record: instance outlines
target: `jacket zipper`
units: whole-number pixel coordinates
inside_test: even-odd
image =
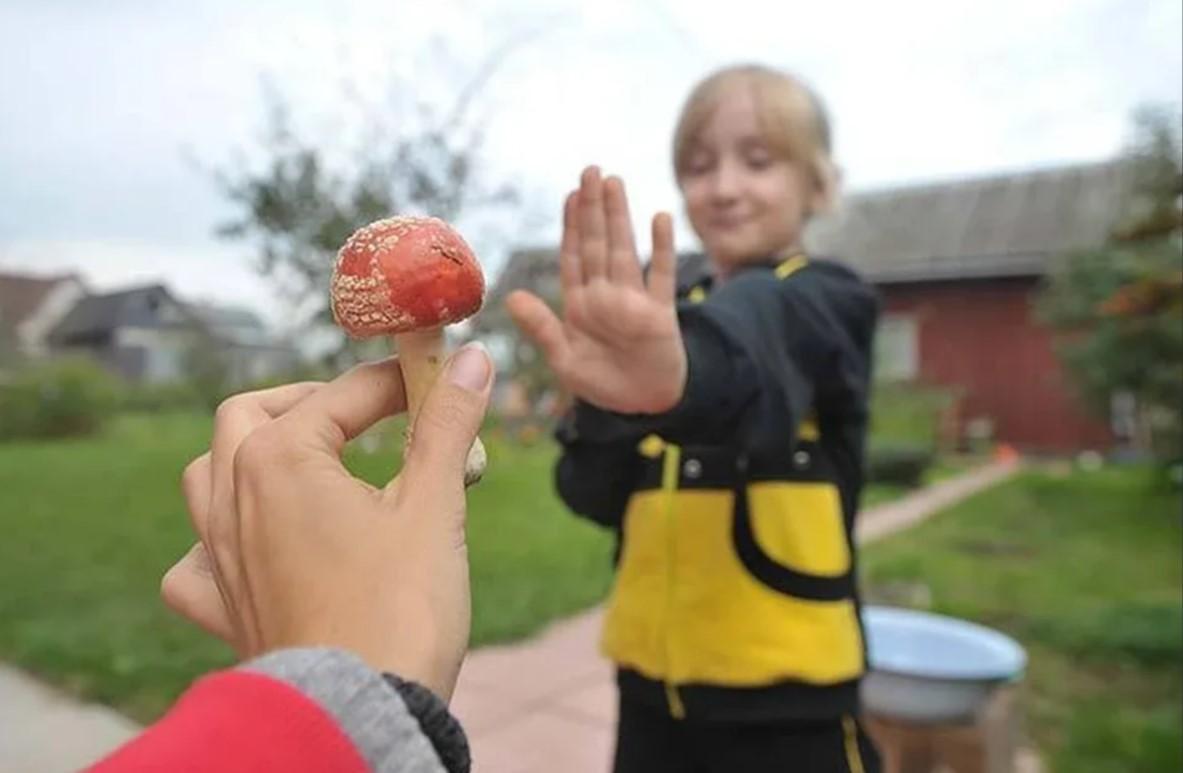
[[[675,565],[676,553],[675,503],[679,480],[681,457],[681,448],[670,443],[666,448],[663,460],[662,485],[664,496],[667,542],[667,561],[666,594],[663,631],[666,666],[665,693],[671,716],[677,719],[685,719],[686,711],[677,687],[671,678],[672,660],[671,634],[674,604],[673,599],[676,577]]]

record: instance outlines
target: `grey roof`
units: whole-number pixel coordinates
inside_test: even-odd
[[[270,343],[267,329],[261,319],[251,310],[241,307],[225,306],[203,303],[187,303],[189,311],[202,321],[207,329],[217,337],[227,342],[242,345],[265,345]]]
[[[91,295],[81,299],[51,333],[51,339],[59,344],[102,337],[121,327],[168,329],[186,328],[202,324],[184,305],[176,300],[163,285],[150,285],[111,293]]]
[[[1104,244],[1120,217],[1130,182],[1129,165],[1120,159],[959,180],[911,185],[849,194],[835,213],[811,222],[805,237],[806,248],[813,254],[835,257],[853,265],[870,280],[879,283],[1043,275],[1051,256]],[[557,257],[556,249],[537,247],[513,252],[493,287],[477,325],[488,330],[504,322],[503,301],[512,289],[527,288],[552,301],[558,296]],[[694,271],[702,262],[701,254],[680,255],[681,266]]]
[[[13,329],[35,312],[50,293],[60,284],[67,281],[79,281],[74,274],[47,277],[18,274],[0,274],[0,328]]]
[[[1032,275],[1043,275],[1051,256],[1104,244],[1120,217],[1131,180],[1128,163],[1118,160],[871,191],[850,195],[834,214],[815,220],[806,232],[806,248],[816,254],[833,255],[853,264],[871,281],[886,282]]]
[[[263,324],[260,318],[251,310],[241,307],[222,306],[202,303],[189,303],[189,308],[202,319],[211,325],[231,327],[262,328]]]

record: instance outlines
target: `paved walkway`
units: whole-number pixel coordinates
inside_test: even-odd
[[[78,770],[102,756],[138,732],[140,726],[111,709],[93,704],[81,704],[63,693],[47,687],[25,674],[0,664],[0,771],[7,773],[65,773]]]
[[[465,726],[473,748],[475,773],[602,773],[609,769],[616,709],[612,669],[599,655],[596,646],[602,613],[597,609],[551,626],[538,637],[515,645],[477,649],[466,659],[452,707]],[[0,668],[0,769],[8,773],[65,773],[113,748],[136,731],[136,725],[107,708],[80,705],[12,670]],[[856,539],[862,544],[909,527],[949,505],[990,486],[1016,471],[1017,464],[995,464],[960,476],[894,502],[862,513]]]
[[[1015,473],[1019,467],[1019,462],[999,462],[982,467],[920,490],[901,499],[866,510],[860,514],[856,528],[856,540],[861,545],[903,530],[960,501],[997,483]]]

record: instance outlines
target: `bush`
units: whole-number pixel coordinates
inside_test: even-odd
[[[188,383],[180,383],[131,386],[124,391],[119,406],[122,410],[134,412],[186,411],[199,411],[208,409],[207,402],[200,392]]]
[[[236,393],[268,389],[292,383],[310,381],[330,381],[344,373],[345,369],[333,369],[312,363],[301,363],[272,376],[262,379],[237,384],[233,388],[225,390],[225,396]]]
[[[884,443],[872,443],[868,453],[868,480],[872,483],[890,484],[908,487],[918,487],[923,481],[924,475],[935,459],[934,447],[930,444]]]
[[[336,374],[311,366],[298,366],[278,375],[265,379],[231,386],[192,376],[182,381],[160,384],[135,385],[126,389],[120,402],[121,409],[133,412],[187,411],[213,412],[222,401],[233,394],[267,389],[293,382],[315,380],[330,380]]]
[[[942,419],[954,404],[956,396],[952,391],[911,384],[893,384],[876,384],[871,400],[871,437],[876,441],[892,445],[901,444],[935,447],[941,439],[942,431]]]
[[[117,404],[120,387],[119,382],[95,363],[85,359],[64,359],[35,366],[18,373],[0,385],[0,439],[63,437],[85,435],[97,432]]]

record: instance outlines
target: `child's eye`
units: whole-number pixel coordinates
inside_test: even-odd
[[[773,162],[771,155],[764,151],[753,151],[745,154],[745,160],[749,168],[757,171],[767,169]]]
[[[693,156],[688,159],[685,169],[685,174],[695,176],[705,174],[711,171],[714,161],[710,156],[703,154]]]

